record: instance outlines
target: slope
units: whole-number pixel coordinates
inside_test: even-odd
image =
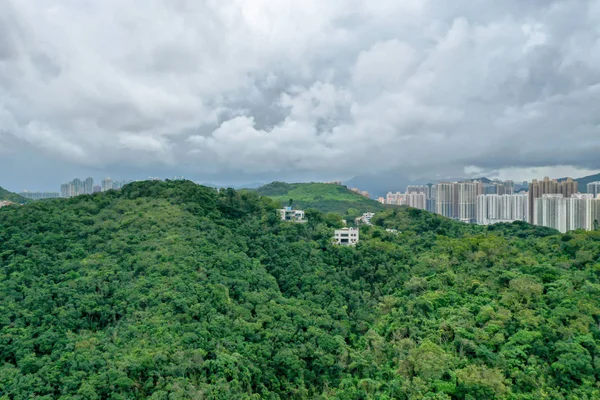
[[[461,224],[421,211],[402,208],[384,211],[374,219],[375,225],[361,228],[361,241],[353,248],[331,245],[332,228],[324,214],[313,212],[307,225],[279,222],[272,201],[255,193],[213,189],[181,182],[137,182],[119,191],[0,209],[0,398],[140,399],[144,398],[269,399],[475,399],[600,398],[597,362],[600,355],[600,263],[600,232],[578,232],[562,235],[517,224],[482,227]],[[388,234],[384,228],[401,229],[403,234]]]
[[[600,181],[600,174],[594,174],[596,175],[592,175],[576,179],[578,183],[579,189],[580,192],[585,193],[587,192],[587,185],[590,183]]]
[[[368,211],[378,211],[384,209],[381,204],[373,200],[360,195],[350,190],[345,186],[321,183],[295,183],[291,184],[282,182],[275,182],[261,187],[256,190],[259,195],[267,196],[279,202],[283,205],[287,205],[291,199],[295,207],[306,209],[313,208],[322,212],[335,212],[343,215],[356,216]]]
[[[30,202],[30,200],[23,197],[15,193],[10,192],[4,188],[0,187],[0,201],[3,200],[10,201],[19,204],[25,204]]]
[[[582,193],[586,193],[587,191],[587,184],[598,181],[600,181],[600,174],[594,174],[596,175],[592,175],[579,178],[575,179],[574,180],[578,182],[578,190]],[[569,178],[564,177],[566,178],[561,178],[557,180],[560,182],[565,181]]]

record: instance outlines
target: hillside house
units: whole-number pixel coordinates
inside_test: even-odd
[[[304,210],[295,210],[290,207],[286,207],[284,208],[279,210],[281,220],[283,221],[300,222],[306,222]]]
[[[335,244],[342,245],[355,245],[359,240],[359,228],[350,227],[350,228],[335,229],[334,234],[334,240]]]

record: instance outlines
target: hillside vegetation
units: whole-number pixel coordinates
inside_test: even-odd
[[[17,204],[25,204],[30,202],[30,200],[19,195],[15,193],[13,193],[1,187],[0,188],[0,201],[4,200],[13,202]]]
[[[464,225],[431,214],[402,207],[383,212],[374,219],[374,226],[361,228],[361,239],[355,248],[331,245],[333,220],[314,210],[305,225],[278,221],[273,200],[253,192],[219,191],[184,181],[170,182],[137,182],[115,191],[0,209],[0,399],[351,399],[600,399],[600,232],[574,232],[564,235],[523,224],[500,225],[488,228]],[[384,228],[401,229],[401,234],[387,233]]]
[[[268,196],[286,206],[292,200],[295,207],[306,209],[312,208],[322,212],[334,212],[346,216],[355,217],[365,212],[371,211],[372,212],[382,210],[383,206],[379,203],[373,200],[351,191],[347,187],[339,185],[320,183],[295,183],[291,184],[282,182],[274,182],[256,189],[257,193],[264,196]]]

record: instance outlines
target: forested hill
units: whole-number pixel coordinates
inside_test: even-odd
[[[576,232],[565,235],[523,224],[499,225],[489,229],[455,223],[427,213],[403,208],[388,210],[374,219],[375,226],[361,228],[360,241],[355,248],[331,245],[332,230],[340,221],[313,211],[305,225],[278,221],[273,201],[251,192],[220,191],[180,181],[176,182],[137,182],[115,191],[0,209],[0,399],[186,399],[561,399],[599,399],[600,347],[600,232]],[[402,233],[388,233],[385,228],[400,229]]]
[[[1,187],[0,188],[0,201],[4,200],[19,204],[24,204],[30,202],[30,200],[23,197],[15,193],[13,193]]]
[[[340,185],[321,183],[296,183],[274,182],[256,189],[257,193],[264,196],[268,196],[286,206],[292,200],[295,207],[306,209],[313,208],[322,212],[334,212],[352,217],[355,217],[365,212],[371,211],[372,212],[382,210],[383,206],[378,202],[351,191],[347,187]]]

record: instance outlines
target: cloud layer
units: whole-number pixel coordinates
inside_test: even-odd
[[[114,0],[10,0],[0,3],[0,159],[12,154],[44,156],[52,163],[102,169],[115,164],[125,169],[155,167],[195,173],[230,174],[240,170],[250,174],[297,173],[344,177],[396,168],[408,170],[431,169],[441,165],[474,166],[483,170],[564,165],[600,170],[600,113],[600,0],[508,0],[493,3],[474,0],[303,0],[118,1]]]

